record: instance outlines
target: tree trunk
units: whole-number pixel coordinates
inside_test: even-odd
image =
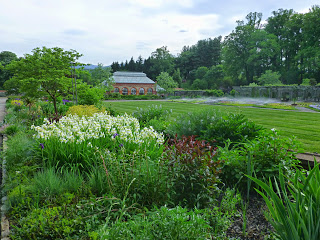
[[[56,98],[52,98],[53,100],[54,108],[56,117],[58,114],[56,101]]]

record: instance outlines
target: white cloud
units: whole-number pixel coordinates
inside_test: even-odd
[[[236,20],[244,20],[250,5],[231,0],[215,3],[210,0],[106,0],[67,0],[14,0],[8,1],[0,0],[0,51],[8,50],[16,53],[21,56],[25,53],[30,53],[33,48],[43,46],[52,47],[57,46],[67,49],[74,49],[83,54],[82,61],[95,64],[99,62],[109,64],[113,61],[124,61],[132,56],[136,58],[140,55],[147,58],[157,47],[166,46],[173,53],[178,53],[184,45],[194,45],[199,39],[212,38],[230,33],[236,25]],[[273,1],[274,11],[281,7],[281,2],[288,4],[288,0]],[[299,2],[298,9],[310,9],[312,0],[306,4]],[[252,7],[251,11],[260,11]],[[263,8],[263,2],[259,8]],[[245,6],[246,10],[240,10]],[[295,8],[293,3],[291,8]]]

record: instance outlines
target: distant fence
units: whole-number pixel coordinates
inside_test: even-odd
[[[309,101],[320,102],[320,86],[266,86],[252,87],[244,86],[242,87],[236,86],[232,88],[236,91],[236,96],[247,97],[251,97],[255,98],[260,97],[273,98],[278,99],[282,101],[291,101],[295,100],[300,101]]]

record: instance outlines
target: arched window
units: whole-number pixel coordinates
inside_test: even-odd
[[[145,91],[144,88],[140,88],[139,93],[139,95],[144,95]]]
[[[114,90],[115,93],[119,93],[119,88],[115,87]]]
[[[122,95],[128,95],[128,90],[125,86],[122,90]]]
[[[148,88],[147,93],[149,94],[147,95],[152,95],[153,93],[153,89],[152,88]]]
[[[131,91],[131,95],[136,95],[137,92],[135,88],[132,88]]]

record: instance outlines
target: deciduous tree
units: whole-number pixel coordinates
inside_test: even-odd
[[[12,61],[6,68],[14,74],[12,78],[8,81],[7,87],[14,85],[19,87],[19,92],[30,98],[34,98],[42,96],[47,96],[52,100],[56,115],[57,113],[57,99],[59,96],[66,95],[70,89],[72,84],[70,76],[71,70],[71,63],[75,63],[77,65],[82,65],[76,62],[82,55],[74,50],[66,51],[59,47],[49,48],[44,47],[42,48],[36,48],[32,50],[32,54],[27,54],[18,61]]]

